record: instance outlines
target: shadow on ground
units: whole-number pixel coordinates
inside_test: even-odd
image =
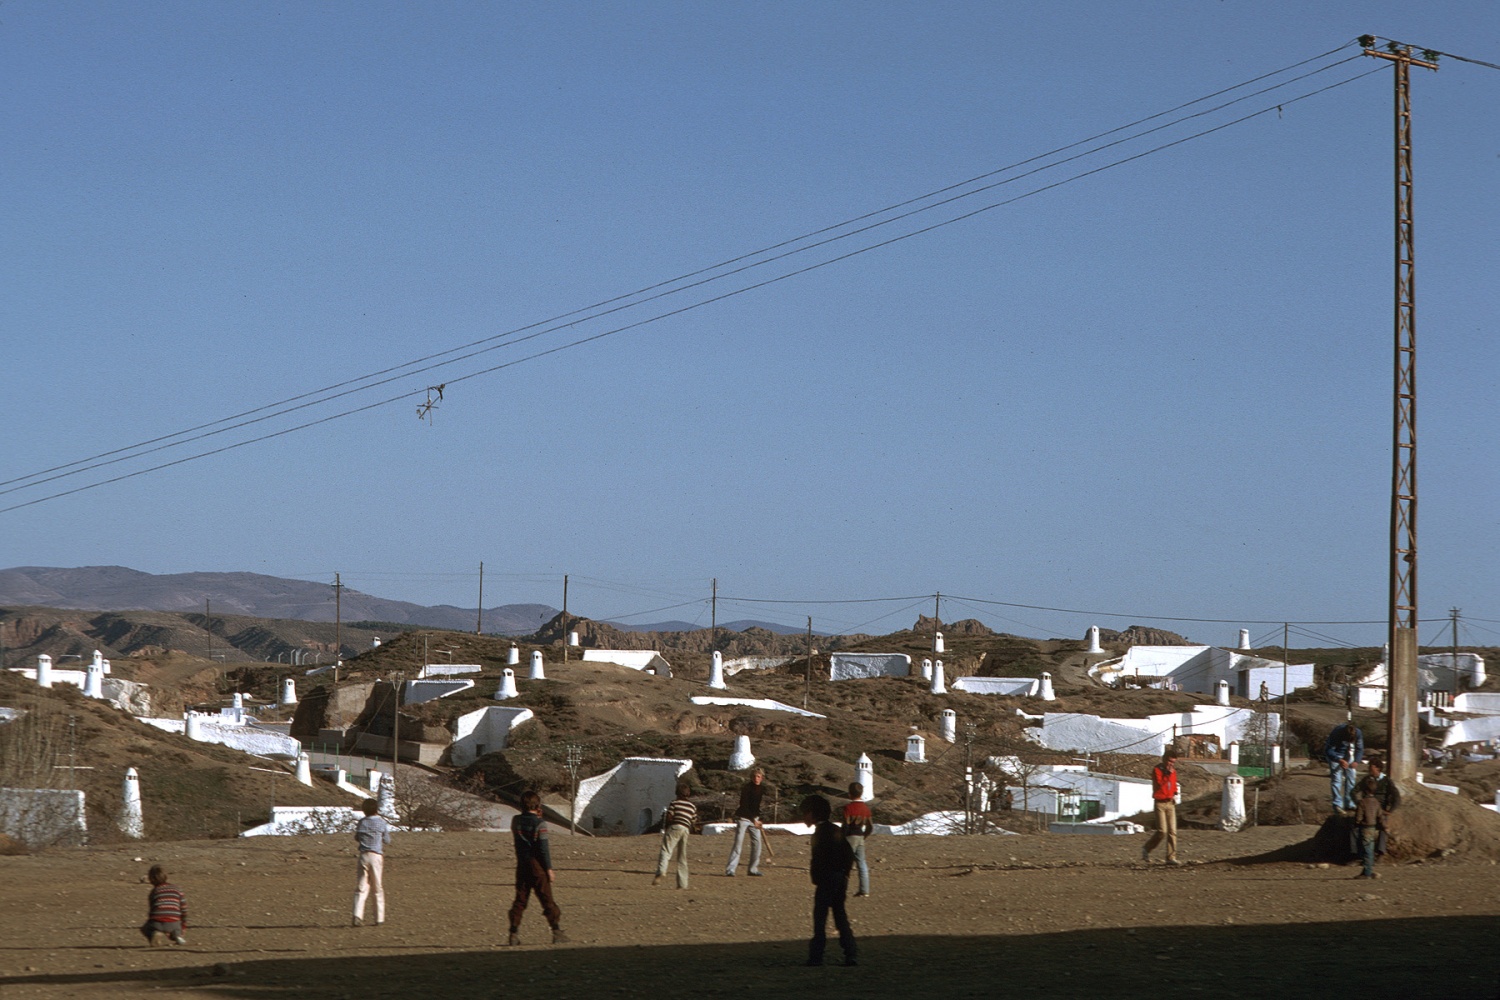
[[[193,996],[245,1000],[283,997],[310,1000],[345,1000],[392,997],[487,997],[520,992],[563,998],[764,996],[797,997],[815,993],[872,998],[1025,996],[1042,998],[1111,997],[1256,997],[1325,999],[1331,995],[1492,1000],[1500,995],[1500,955],[1493,946],[1493,917],[1440,917],[1389,920],[1253,926],[1122,928],[1021,936],[889,937],[863,940],[860,967],[840,968],[833,944],[828,968],[805,968],[803,942],[617,947],[537,947],[381,957],[274,959],[149,971],[0,977],[0,995],[33,991],[95,995],[191,991]]]

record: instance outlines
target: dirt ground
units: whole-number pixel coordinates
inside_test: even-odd
[[[512,855],[508,836],[482,833],[398,835],[387,859],[389,919],[384,927],[348,927],[354,868],[351,838],[330,836],[121,845],[0,858],[0,997],[312,998],[316,1000],[528,994],[567,998],[842,995],[856,997],[1317,997],[1497,997],[1500,868],[1487,860],[1450,859],[1382,866],[1380,881],[1351,880],[1356,868],[1255,860],[1313,835],[1314,827],[1258,827],[1238,834],[1184,831],[1180,867],[1140,864],[1140,836],[877,837],[871,839],[872,896],[848,901],[861,948],[859,968],[839,968],[835,943],[829,968],[803,968],[811,896],[805,837],[774,836],[765,878],[723,877],[727,837],[691,837],[693,879],[687,892],[651,884],[657,838],[555,838],[556,891],[571,944],[553,947],[535,903],[525,918],[522,948],[498,947],[511,894]],[[192,918],[186,947],[150,949],[135,929],[143,919],[149,864],[164,863],[188,897]]]

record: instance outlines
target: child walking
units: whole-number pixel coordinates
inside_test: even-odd
[[[832,809],[828,799],[815,794],[802,799],[799,809],[802,822],[814,828],[811,847],[810,875],[814,885],[813,936],[810,942],[807,966],[822,966],[826,944],[826,921],[831,911],[844,957],[844,966],[857,965],[856,943],[845,908],[850,870],[853,864],[853,853],[841,830],[830,821]]]
[[[378,802],[374,799],[367,799],[361,804],[364,816],[356,825],[355,834],[358,851],[358,877],[353,906],[352,927],[362,926],[368,897],[373,890],[375,901],[375,925],[382,925],[385,920],[385,898],[383,888],[383,849],[391,840],[391,828],[385,819],[378,815]]]
[[[547,827],[542,817],[540,796],[533,790],[522,795],[522,812],[512,820],[511,828],[516,858],[516,894],[508,915],[509,925],[508,945],[520,945],[519,928],[530,894],[534,891],[542,906],[543,914],[552,929],[552,944],[565,943],[569,940],[559,926],[560,910],[552,896],[553,873]]]
[[[168,882],[168,874],[162,866],[156,865],[149,870],[148,879],[152,886],[148,899],[148,918],[140,929],[151,946],[158,946],[169,938],[174,945],[186,945],[185,933],[187,921],[187,909],[184,896],[180,889]]]

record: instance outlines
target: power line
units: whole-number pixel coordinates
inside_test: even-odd
[[[778,275],[655,315],[500,364],[461,375],[449,377],[446,384],[451,385],[496,372],[656,322],[679,315],[752,291],[758,290],[836,263],[965,221],[987,212],[1000,208],[1094,175],[1254,119],[1274,110],[1278,112],[1286,106],[1314,97],[1381,71],[1377,68],[1280,102],[1232,120],[1096,167],[1002,200],[974,208],[953,217],[861,247],[856,248],[828,259],[809,264]],[[261,442],[359,413],[425,393],[427,388],[407,390],[385,399],[255,437],[120,475],[9,506],[0,509],[0,514],[9,512],[169,468],[202,458],[209,457],[252,444]],[[382,380],[356,390],[346,390],[321,400],[300,404],[282,412],[254,418],[240,424],[211,431],[168,445],[163,445],[132,455],[113,459],[51,478],[55,479],[77,474],[95,468],[124,461],[167,448],[223,433],[325,402],[412,375],[418,374],[506,346],[512,346],[576,324],[584,320],[577,320],[552,329],[537,331],[504,344],[494,345],[448,361],[407,372],[403,375]],[[1010,180],[986,186],[961,196],[955,196],[922,209],[827,240],[783,254],[714,278],[704,280],[666,294],[671,294],[745,270],[752,266],[759,266],[865,232],[875,228],[940,206],[996,187]],[[1,494],[34,487],[52,479],[42,479],[27,484],[0,491]],[[629,305],[607,311],[612,312]],[[21,479],[36,479],[32,476]]]
[[[268,404],[169,434],[160,436],[135,444],[99,453],[89,457],[49,468],[29,475],[0,481],[0,486],[7,486],[27,480],[33,479],[129,451],[133,451],[181,437],[270,410],[285,407],[320,395],[392,374],[438,358],[530,330],[540,326],[544,326],[620,303],[730,266],[845,227],[898,210],[964,187],[1017,168],[1058,154],[1155,120],[1234,91],[1328,57],[1353,44],[1353,39],[1325,52],[1248,80],[1181,104],[1168,110],[1144,117],[1123,125],[1005,166],[918,196],[786,240],[671,278],[542,320],[424,356],[362,376],[334,383],[328,386],[293,396],[275,403]],[[328,398],[338,398],[348,393],[339,393]],[[608,313],[599,313],[589,318],[597,318]],[[349,391],[362,391],[372,385]],[[1296,80],[1291,80],[1277,86],[1283,86]],[[293,407],[289,412],[303,407]]]

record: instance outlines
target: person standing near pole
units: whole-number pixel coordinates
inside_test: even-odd
[[[873,831],[873,814],[868,804],[863,801],[863,785],[856,781],[848,786],[849,800],[842,810],[842,832],[852,852],[854,861],[858,871],[858,889],[855,897],[869,897],[870,891],[869,868],[866,855],[865,840]]]
[[[751,847],[748,871],[749,876],[760,876],[760,862],[763,845],[760,811],[764,794],[764,771],[757,767],[753,772],[751,779],[742,787],[739,804],[735,814],[736,824],[735,836],[731,852],[726,864],[725,876],[733,877],[736,873],[747,831],[751,839]]]
[[[1153,795],[1156,830],[1142,849],[1142,861],[1149,864],[1151,852],[1165,840],[1166,846],[1166,864],[1177,865],[1177,829],[1175,813],[1175,801],[1179,791],[1178,777],[1175,765],[1176,753],[1169,747],[1163,751],[1161,762],[1153,768],[1152,777]]]
[[[1330,767],[1330,784],[1332,808],[1341,815],[1352,814],[1356,807],[1354,794],[1358,775],[1358,765],[1363,761],[1364,747],[1362,731],[1354,724],[1350,712],[1345,723],[1334,728],[1325,741],[1324,756]]]

